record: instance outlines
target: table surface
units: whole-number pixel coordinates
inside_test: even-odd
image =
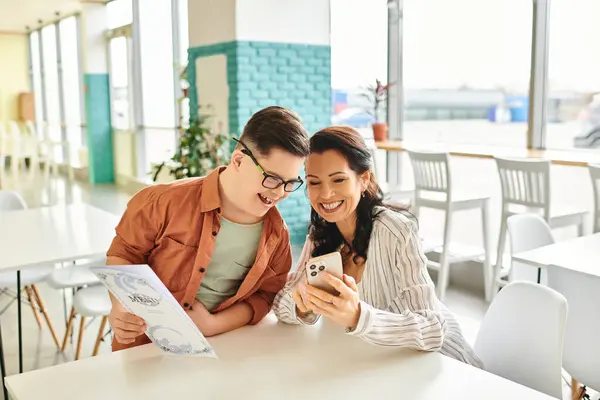
[[[558,242],[554,244],[523,252],[513,255],[513,260],[529,264],[535,267],[542,268],[551,265],[569,269],[588,274],[600,276],[600,266],[597,264],[600,259],[600,232],[596,234],[580,237]]]
[[[449,152],[452,156],[457,156],[477,158],[491,158],[495,157],[518,158],[544,159],[549,160],[556,165],[585,166],[589,164],[600,164],[600,152],[580,149],[581,150],[545,150],[529,149],[521,147],[500,146],[467,144],[453,144],[433,143],[429,142],[425,143],[403,141],[399,140],[390,140],[386,141],[378,141],[374,143],[378,149],[390,151],[405,151],[409,149],[417,151],[432,151]]]
[[[390,347],[374,346],[347,334],[327,321],[311,326],[296,326],[279,323],[270,313],[259,325],[244,328],[209,339],[220,359],[196,358],[181,358],[174,356],[163,356],[153,344],[12,376],[6,379],[8,390],[15,400],[25,400],[46,398],[87,400],[114,399],[168,399],[191,398],[222,399],[302,399],[313,398],[336,399],[382,399],[386,398],[407,399],[551,399],[544,394],[446,357],[438,353],[424,353]]]
[[[20,211],[0,212],[0,271],[5,272],[22,269],[38,265],[101,256],[105,254],[115,234],[114,230],[119,221],[120,217],[85,204],[34,208]]]

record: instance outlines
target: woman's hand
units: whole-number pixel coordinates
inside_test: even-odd
[[[360,312],[360,302],[358,290],[354,278],[344,274],[343,281],[329,274],[324,272],[321,276],[336,289],[340,294],[336,296],[311,286],[305,287],[308,294],[309,308],[315,312],[323,315],[344,328],[355,329],[358,323]]]
[[[305,280],[303,279],[291,290],[291,295],[294,300],[296,304],[296,313],[300,318],[304,317],[308,313],[313,311],[311,308],[310,302],[308,300],[308,295],[307,290],[308,286]]]

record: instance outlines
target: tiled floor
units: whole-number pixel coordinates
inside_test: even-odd
[[[26,177],[14,177],[7,175],[2,180],[2,189],[12,189],[22,194],[30,207],[35,207],[66,203],[76,203],[85,202],[115,214],[122,214],[130,195],[111,185],[92,186],[78,182],[70,183],[60,176],[46,181],[41,177],[31,181]],[[46,326],[39,330],[28,305],[23,304],[23,330],[24,370],[27,371],[72,361],[74,353],[73,345],[70,345],[65,353],[59,352],[54,344]],[[450,286],[445,303],[457,316],[463,328],[465,336],[470,343],[474,342],[479,326],[488,306],[480,294]],[[17,373],[18,364],[17,347],[17,303],[13,303],[1,317],[6,363],[8,375]],[[40,290],[47,307],[60,341],[65,333],[65,323],[62,294],[42,284]],[[82,357],[87,357],[91,354],[100,321],[93,321],[86,329],[82,353]],[[430,223],[420,222],[424,232],[434,231],[436,222]],[[457,236],[468,240],[473,238],[472,231],[461,230]],[[0,310],[11,300],[7,295],[1,295],[0,300]],[[100,351],[104,353],[111,351],[107,340],[101,347]],[[297,260],[301,249],[296,246],[293,253]],[[565,386],[566,400],[569,388]],[[475,218],[467,216],[468,221]],[[466,222],[460,226],[470,225]]]

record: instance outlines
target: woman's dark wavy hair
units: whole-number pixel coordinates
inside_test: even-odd
[[[332,126],[324,129],[314,134],[310,139],[310,153],[321,154],[329,150],[334,150],[340,152],[348,162],[351,169],[359,175],[371,170],[369,183],[356,208],[356,230],[352,243],[346,243],[335,223],[329,223],[318,214],[313,207],[311,211],[311,223],[309,229],[309,236],[315,245],[311,255],[315,257],[336,251],[340,245],[344,243],[349,246],[354,255],[353,259],[356,264],[361,258],[366,262],[367,252],[374,221],[378,213],[373,212],[376,206],[380,206],[397,211],[406,211],[406,208],[392,206],[384,203],[382,190],[376,181],[373,171],[373,160],[372,155],[361,136],[354,128],[342,126]]]

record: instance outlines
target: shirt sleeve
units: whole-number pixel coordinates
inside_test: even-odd
[[[307,238],[295,271],[290,273],[286,283],[282,290],[276,295],[273,306],[273,310],[277,318],[284,323],[293,324],[315,324],[319,318],[319,315],[311,312],[302,318],[296,314],[296,303],[291,295],[292,290],[301,280],[305,279],[306,264],[310,258],[313,247],[311,240]]]
[[[116,235],[111,244],[107,252],[107,257],[112,256],[122,258],[134,264],[143,264],[147,263],[147,258],[152,249],[154,248],[157,235],[162,228],[164,212],[159,206],[155,196],[153,196],[153,187],[149,187],[140,191],[129,201],[126,209],[119,223],[115,229]]]
[[[435,289],[426,269],[426,257],[423,252],[415,222],[400,222],[398,227],[381,227],[370,240],[377,240],[381,250],[381,262],[392,264],[394,287],[390,289],[393,296],[391,303],[386,309],[378,309],[361,300],[359,321],[356,328],[347,334],[357,336],[372,344],[404,347],[426,351],[438,351],[444,342],[445,328],[445,321],[435,293]]]
[[[292,265],[292,258],[289,237],[289,231],[284,228],[284,234],[273,255],[273,260],[270,266],[275,273],[275,275],[265,279],[261,284],[258,290],[245,300],[254,310],[254,316],[249,324],[256,324],[262,320],[271,310],[276,294],[284,287],[287,277]]]

